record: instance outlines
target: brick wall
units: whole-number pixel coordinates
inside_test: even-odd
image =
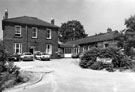
[[[57,56],[58,55],[54,52],[57,52],[58,48],[58,32],[57,30],[59,29],[55,28],[49,28],[52,29],[52,39],[46,39],[46,31],[47,33],[46,29],[47,27],[31,26],[32,25],[27,26],[29,25],[22,25],[21,23],[21,25],[13,23],[6,23],[4,27],[3,34],[3,36],[4,44],[7,50],[12,53],[14,52],[13,49],[13,44],[16,43],[22,43],[22,51],[25,52],[27,51],[27,47],[34,46],[36,47],[35,50],[45,52],[46,46],[46,44],[52,44],[52,58],[56,58]],[[15,25],[18,25],[22,27],[22,37],[15,37],[14,32],[15,34]],[[35,39],[32,38],[32,27],[37,27],[38,29],[37,38]],[[26,34],[28,33],[28,35]],[[28,32],[27,31],[28,29]]]

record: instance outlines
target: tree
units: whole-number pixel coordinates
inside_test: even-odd
[[[129,18],[125,20],[125,24],[128,29],[128,30],[133,31],[135,31],[135,14],[134,16],[130,16]]]
[[[118,47],[120,47],[124,48],[125,54],[129,56],[134,56],[134,53],[133,48],[135,48],[135,39],[134,41],[135,33],[135,14],[134,16],[130,16],[129,18],[125,20],[125,24],[127,28],[128,29],[125,29],[121,32],[120,33],[118,37],[117,36],[118,44],[117,42]]]
[[[116,40],[117,39],[118,40],[117,45],[117,46],[121,48],[125,48],[125,43],[127,39],[127,37],[125,33],[125,29],[121,31],[118,33]]]
[[[77,20],[73,20],[71,21],[66,22],[68,23],[63,23],[60,28],[59,31],[59,39],[61,42],[65,42],[75,40],[86,37],[87,35],[85,32],[85,31],[82,24],[78,21]]]

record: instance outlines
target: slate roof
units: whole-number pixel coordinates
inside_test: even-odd
[[[63,47],[62,48],[66,47],[70,48],[75,46],[72,44],[59,44],[59,47]]]
[[[90,43],[100,42],[105,41],[112,40],[116,38],[117,36],[118,31],[111,31],[113,32],[109,32],[101,34],[90,36],[89,36],[85,38],[80,39],[73,41],[66,42],[65,44],[71,44],[78,45]]]
[[[59,27],[48,22],[42,20],[35,17],[23,16],[20,17],[18,17],[5,19],[2,21],[8,22],[17,23],[31,25],[41,26],[50,27],[54,27],[58,28]]]

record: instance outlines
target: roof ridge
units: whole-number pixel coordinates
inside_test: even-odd
[[[108,32],[98,35],[94,35],[83,38],[72,41],[66,42],[68,44],[73,44],[75,42],[79,43],[78,42],[79,40],[79,42],[84,40],[95,39],[97,36],[99,38],[109,36],[107,35],[111,35],[111,37],[114,36],[115,32],[118,32],[116,31],[111,31],[113,32]],[[99,40],[101,40],[100,38]],[[82,41],[81,43],[83,43]]]
[[[19,23],[17,22],[22,23],[30,24],[37,25],[45,26],[52,27],[57,27],[58,29],[58,26],[54,25],[49,22],[43,20],[36,17],[26,16],[18,16],[20,17],[16,17],[5,19],[3,20],[11,22],[15,22]]]

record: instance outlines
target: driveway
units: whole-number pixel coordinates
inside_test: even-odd
[[[38,83],[30,86],[20,91],[16,91],[19,92],[135,92],[135,73],[119,72],[114,72],[100,71],[96,71],[88,69],[82,69],[78,66],[77,59],[72,59],[69,58],[65,59],[56,59],[49,61],[43,61],[25,62],[16,62],[15,64],[19,66],[24,70],[31,71],[39,72],[43,73],[47,71],[53,71],[49,73],[45,73],[41,82]],[[13,92],[15,92],[14,90]]]

